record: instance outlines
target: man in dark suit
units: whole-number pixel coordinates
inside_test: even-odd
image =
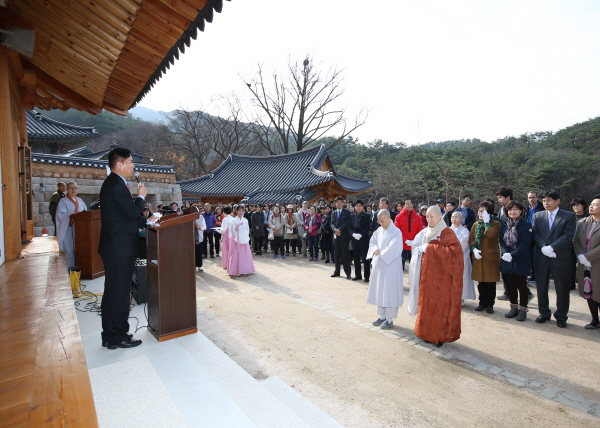
[[[110,349],[135,347],[141,344],[141,340],[134,340],[132,335],[128,334],[129,326],[128,322],[131,284],[136,257],[140,250],[139,227],[147,221],[156,221],[155,216],[147,219],[141,215],[145,207],[145,198],[147,191],[142,182],[138,184],[137,199],[133,200],[126,179],[133,176],[134,166],[129,149],[115,148],[108,153],[108,161],[111,172],[102,185],[100,194],[101,210],[101,231],[99,251],[105,265],[105,281],[104,292],[101,304],[102,328],[102,345]]]
[[[361,270],[361,263],[364,263],[364,282],[369,282],[370,274],[370,262],[366,258],[368,251],[370,238],[369,233],[371,222],[370,216],[364,212],[364,202],[358,199],[355,203],[355,212],[351,216],[352,245],[355,270],[355,277],[351,280],[356,281],[362,279]]]
[[[379,202],[379,209],[386,209],[390,212],[390,216],[392,223],[395,221],[396,213],[389,209],[389,200],[386,198],[381,198]],[[378,221],[378,215],[377,217],[378,210],[373,212],[371,225],[370,232],[370,236],[378,229],[380,225]]]
[[[343,261],[344,270],[348,279],[351,279],[351,262],[349,246],[351,234],[351,215],[350,211],[344,208],[344,201],[343,197],[339,196],[335,200],[336,209],[332,214],[331,226],[334,234],[334,254],[335,270],[331,277],[336,277],[340,276],[340,267]]]
[[[546,211],[535,213],[533,225],[533,231],[535,243],[534,266],[538,296],[538,304],[540,315],[536,320],[537,324],[550,320],[552,314],[549,308],[548,288],[550,273],[554,280],[556,292],[557,308],[554,314],[558,327],[563,328],[567,327],[567,322],[570,299],[571,244],[576,228],[576,217],[574,213],[559,209],[560,197],[558,191],[550,190],[543,194],[543,204]]]

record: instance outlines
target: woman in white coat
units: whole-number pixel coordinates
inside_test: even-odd
[[[472,266],[470,257],[469,238],[470,233],[468,229],[462,225],[462,220],[463,216],[461,212],[455,211],[451,217],[451,228],[455,233],[462,247],[464,256],[463,290],[462,295],[462,300],[474,300],[476,299],[476,295],[474,282],[471,278],[472,270]]]

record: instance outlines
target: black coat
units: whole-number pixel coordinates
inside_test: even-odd
[[[369,214],[362,212],[359,218],[357,213],[351,214],[351,233],[357,233],[362,235],[361,241],[364,240],[369,240],[369,234],[371,223],[371,219]]]
[[[251,218],[251,236],[256,237],[261,237],[265,236],[265,221],[263,211],[259,212],[253,212]],[[257,231],[256,227],[260,227]]]
[[[502,223],[499,237],[501,250],[500,256],[507,252],[511,254],[513,260],[509,263],[501,259],[501,264],[500,269],[503,274],[510,274],[522,276],[527,276],[530,272],[532,263],[530,250],[533,240],[533,234],[532,225],[522,217],[517,225],[517,244],[513,247],[508,247],[504,241],[504,236],[507,228],[506,223]]]
[[[111,256],[138,256],[140,250],[139,227],[146,223],[147,219],[141,215],[145,207],[145,202],[143,198],[139,197],[133,200],[132,195],[121,177],[117,174],[111,172],[102,185],[100,194],[101,214],[101,231],[99,247],[98,251],[102,257]]]
[[[371,214],[373,215],[370,229],[370,233],[371,235],[380,227],[377,216],[379,210],[378,210]],[[392,223],[394,223],[397,213],[394,212],[388,209],[390,213],[390,217],[392,221]]]

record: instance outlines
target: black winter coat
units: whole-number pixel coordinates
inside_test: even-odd
[[[499,237],[501,250],[500,256],[507,252],[511,253],[512,259],[510,263],[501,259],[501,272],[505,274],[510,274],[522,276],[527,276],[530,272],[532,262],[530,248],[533,241],[533,234],[532,225],[526,221],[526,218],[521,218],[517,226],[517,243],[515,247],[508,247],[504,241],[504,236],[507,228],[506,223],[502,223]]]

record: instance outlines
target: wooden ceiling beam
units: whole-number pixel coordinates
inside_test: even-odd
[[[55,79],[50,75],[34,66],[32,63],[27,63],[24,61],[25,66],[35,71],[37,83],[37,86],[59,97],[67,103],[77,107],[92,114],[99,114],[102,110],[101,106],[96,105],[76,92]]]
[[[127,54],[124,53],[121,57],[119,61],[119,65],[128,70],[131,70],[133,74],[139,77],[143,80],[147,76],[152,74],[156,68],[156,65],[153,67],[148,66],[148,64],[141,62],[136,60],[137,55],[134,54],[127,51]]]
[[[144,51],[136,45],[128,42],[124,47],[122,55],[126,55],[131,58],[138,63],[143,64],[150,69],[154,71],[161,62],[161,58]]]
[[[198,15],[199,11],[203,9],[206,4],[208,0],[195,1],[193,5],[188,2],[180,0],[159,0],[163,4],[191,21],[195,20]]]
[[[123,116],[127,116],[128,114],[128,110],[126,109],[122,109],[109,103],[104,103],[103,108],[115,114]]]
[[[7,53],[9,66],[12,70],[18,81],[22,80],[24,76],[24,72],[22,66],[19,54],[11,49],[6,49],[5,52]]]
[[[118,27],[114,26],[109,19],[101,19],[96,15],[87,7],[78,0],[65,0],[57,6],[64,15],[86,27],[98,37],[118,51],[119,47],[125,43],[127,34],[122,27],[121,21]]]
[[[121,19],[126,26],[130,27],[135,20],[136,16],[135,17],[136,12],[134,10],[133,12],[128,10],[119,4],[114,0],[87,0],[86,3],[95,3],[100,6],[108,13],[112,15]],[[98,15],[99,18],[104,15]]]
[[[124,11],[116,15],[108,10],[102,3],[94,0],[69,0],[72,2],[76,2],[81,1],[81,4],[90,11],[91,17],[93,17],[92,21],[97,25],[101,24],[97,21],[104,20],[119,32],[120,34],[127,35],[131,28],[131,21],[124,18]]]
[[[182,29],[186,29],[189,27],[191,20],[183,16],[177,12],[167,6],[159,0],[145,0],[144,2],[143,9],[148,9],[168,22]]]
[[[36,27],[36,36],[41,37],[43,41],[59,41],[68,48],[77,47],[81,50],[87,50],[92,55],[99,58],[107,64],[111,59],[115,61],[120,53],[122,45],[118,48],[114,47],[109,47],[109,52],[102,49],[94,49],[94,45],[106,45],[106,42],[92,33],[85,27],[71,20],[69,28],[64,26],[65,16],[58,16],[52,12],[35,9],[29,12],[23,9],[23,13],[27,13],[39,23]]]
[[[128,38],[128,43],[131,43],[138,47],[141,51],[149,53],[156,57],[160,58],[159,64],[169,51],[162,47],[158,47],[148,43],[144,40],[135,36],[135,34],[131,34]]]
[[[137,28],[133,28],[129,34],[129,38],[133,37],[137,40],[141,41],[152,48],[156,49],[159,52],[161,52],[161,57],[164,58],[168,53],[171,47],[154,38],[146,33],[142,31]]]
[[[175,44],[184,32],[184,29],[177,27],[147,8],[142,8],[139,13],[136,21],[135,26],[143,29],[143,25],[148,25],[158,30],[169,37],[173,38],[174,40],[171,45]]]
[[[131,31],[130,34],[142,39],[148,44],[156,46],[169,53],[170,48],[176,43],[176,40],[172,37],[165,35],[161,31],[156,29],[152,27],[142,20],[141,19]],[[163,41],[163,35],[165,40],[167,41]]]

